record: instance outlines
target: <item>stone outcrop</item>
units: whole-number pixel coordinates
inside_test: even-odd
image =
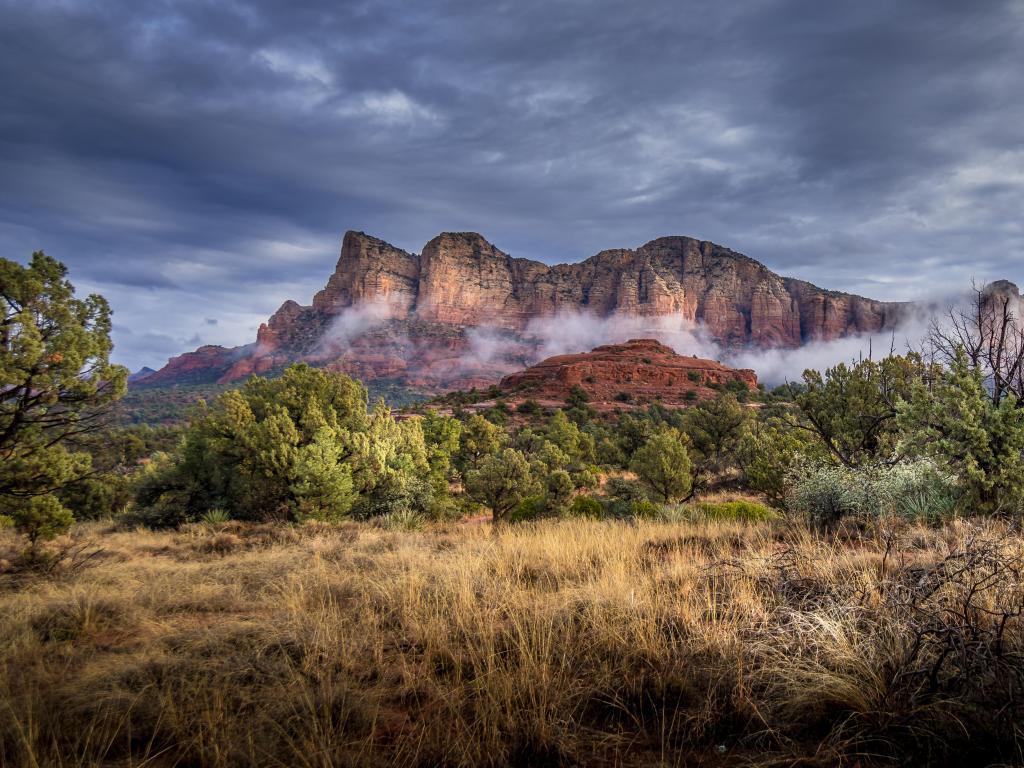
[[[606,250],[580,263],[550,265],[509,256],[476,233],[444,233],[431,240],[417,256],[361,232],[347,232],[335,271],[308,307],[289,300],[259,329],[255,344],[230,350],[210,346],[171,360],[165,368],[145,379],[147,385],[185,380],[232,381],[303,360],[370,379],[387,378],[431,392],[496,381],[502,375],[535,360],[539,344],[530,335],[532,321],[564,313],[587,313],[599,317],[674,317],[699,326],[724,349],[789,346],[893,328],[906,306],[820,289],[801,280],[780,277],[755,260],[716,244],[685,237],[662,237],[635,249]],[[481,329],[506,336],[499,355],[480,355],[474,336]]]
[[[166,365],[159,370],[147,376],[138,383],[147,386],[158,386],[178,384],[205,383],[216,381],[227,374],[236,360],[245,355],[249,348],[245,347],[231,349],[214,345],[205,345],[192,352],[186,353],[170,359]]]
[[[634,339],[622,344],[600,346],[589,352],[551,357],[522,371],[503,378],[499,386],[513,401],[531,398],[540,401],[564,402],[574,387],[580,387],[586,392],[592,404],[598,407],[621,403],[643,403],[660,402],[666,405],[681,405],[714,396],[722,388],[734,383],[751,390],[758,388],[756,376],[752,370],[731,368],[715,361],[678,355],[670,348],[653,339]]]

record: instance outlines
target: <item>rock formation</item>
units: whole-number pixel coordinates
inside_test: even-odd
[[[564,402],[574,387],[579,386],[587,393],[591,403],[599,409],[612,404],[661,402],[666,405],[679,405],[715,396],[717,390],[734,383],[751,390],[758,388],[754,371],[746,369],[737,370],[714,361],[678,355],[670,348],[653,339],[634,339],[622,344],[600,346],[589,352],[551,357],[525,370],[505,377],[499,385],[513,403],[529,398],[544,402]]]
[[[541,342],[531,334],[531,321],[564,313],[588,313],[598,317],[658,318],[672,316],[700,327],[723,348],[793,346],[894,327],[905,306],[821,289],[803,281],[780,277],[755,260],[712,243],[685,237],[662,237],[636,249],[605,250],[580,263],[553,265],[510,257],[476,233],[444,233],[431,240],[417,256],[361,232],[347,232],[334,273],[308,307],[289,300],[259,329],[255,344],[232,349],[208,346],[173,359],[160,371],[145,378],[146,385],[191,381],[234,381],[303,360],[369,379],[387,379],[429,392],[487,384],[538,359]],[[481,332],[489,343],[479,344]]]

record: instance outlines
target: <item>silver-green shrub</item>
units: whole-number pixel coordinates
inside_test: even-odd
[[[930,460],[922,459],[890,467],[874,466],[853,469],[839,465],[799,465],[790,472],[787,505],[790,510],[803,516],[816,527],[831,527],[844,517],[853,516],[866,517],[899,516],[935,523],[949,518],[955,513],[961,493],[955,477]]]

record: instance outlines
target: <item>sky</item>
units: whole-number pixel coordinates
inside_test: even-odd
[[[333,270],[343,232],[360,229],[414,252],[440,231],[478,231],[507,253],[552,263],[581,260],[604,248],[633,247],[670,233],[711,240],[758,259],[780,273],[880,299],[915,299],[947,294],[977,280],[1024,278],[1024,0],[868,0],[829,2],[818,0],[520,0],[237,2],[226,0],[0,0],[0,256],[24,262],[38,248],[64,261],[79,292],[101,292],[114,307],[115,358],[136,370],[205,343],[250,343],[258,325],[288,297],[307,304]]]

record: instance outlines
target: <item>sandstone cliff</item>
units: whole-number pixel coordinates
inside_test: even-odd
[[[905,306],[821,289],[803,281],[781,277],[754,260],[716,244],[685,237],[662,237],[638,248],[603,251],[581,263],[550,265],[509,256],[476,233],[443,233],[427,243],[417,256],[361,232],[347,232],[334,273],[308,307],[289,300],[259,329],[255,344],[230,350],[208,346],[174,359],[164,369],[146,379],[147,384],[170,383],[179,378],[229,381],[272,371],[292,361],[305,360],[369,379],[392,379],[430,392],[489,383],[538,359],[539,342],[531,336],[531,321],[564,313],[588,313],[598,317],[676,317],[702,327],[722,347],[795,347],[807,342],[893,328]],[[482,354],[474,338],[479,329],[501,336],[500,353]]]

